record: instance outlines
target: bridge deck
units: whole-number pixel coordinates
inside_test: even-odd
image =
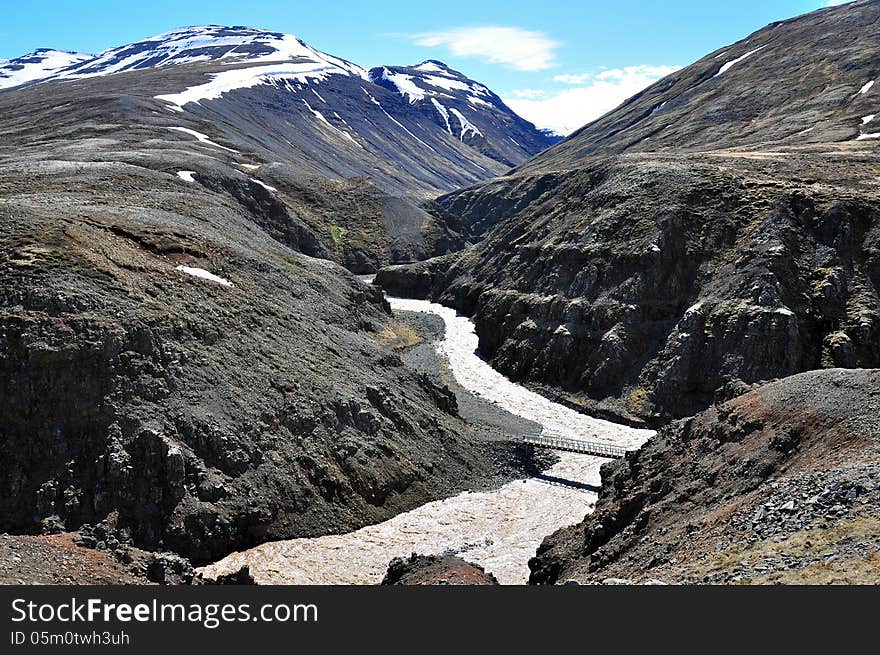
[[[546,435],[526,435],[517,440],[523,443],[550,449],[584,454],[613,459],[623,459],[628,451],[624,448],[603,443],[557,437]]]

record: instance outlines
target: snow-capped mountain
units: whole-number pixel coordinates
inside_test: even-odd
[[[57,84],[90,83],[89,89],[133,94],[157,105],[161,113],[175,114],[201,125],[187,126],[203,133],[218,130],[245,150],[266,151],[266,158],[292,159],[308,171],[328,177],[367,177],[389,192],[432,196],[500,174],[554,143],[555,139],[513,113],[490,89],[434,59],[411,67],[388,66],[368,69],[315,49],[294,36],[251,28],[208,25],[183,28],[103,52],[93,57],[70,55],[71,59],[31,70],[25,81]]]
[[[36,80],[44,79],[51,76],[59,71],[82,62],[92,59],[92,55],[42,48],[28,54],[11,60],[0,60],[0,89],[18,86]]]
[[[412,67],[379,67],[369,70],[369,78],[372,82],[398,94],[410,104],[425,109],[432,114],[435,123],[443,128],[452,136],[463,142],[478,145],[486,142],[486,137],[474,121],[475,117],[488,110],[495,114],[515,116],[499,97],[485,86],[471,80],[461,73],[436,60],[429,60]],[[518,146],[523,146],[510,136],[511,142]]]
[[[59,79],[72,79],[106,75],[122,72],[175,65],[210,62],[219,62],[232,65],[241,63],[258,64],[273,62],[320,62],[329,67],[334,67],[349,73],[366,76],[365,72],[357,66],[315,50],[294,36],[245,27],[229,27],[210,25],[184,28],[172,31],[131,44],[107,50],[82,64],[71,67],[55,76]]]

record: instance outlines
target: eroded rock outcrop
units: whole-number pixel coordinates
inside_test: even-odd
[[[805,373],[762,386],[692,418],[672,423],[635,454],[602,467],[602,486],[596,508],[582,523],[549,536],[530,563],[532,583],[547,584],[572,578],[595,584],[611,577],[632,580],[658,579],[670,582],[790,582],[794,583],[859,582],[876,583],[880,578],[877,560],[880,514],[880,370],[830,370]]]

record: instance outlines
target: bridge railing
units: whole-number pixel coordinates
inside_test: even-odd
[[[542,434],[529,434],[522,436],[519,440],[523,443],[546,448],[610,458],[621,459],[625,457],[628,451],[624,448],[604,443],[560,437],[541,433]]]

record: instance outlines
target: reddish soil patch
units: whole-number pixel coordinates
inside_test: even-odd
[[[453,556],[422,556],[414,554],[407,560],[399,558],[394,560],[390,563],[387,575],[383,581],[382,585],[412,585],[416,586],[433,585],[478,585],[482,586],[499,584],[496,578],[481,567]]]
[[[131,565],[127,566],[118,562],[106,553],[78,546],[74,542],[74,535],[69,533],[53,535],[0,535],[0,584],[10,585],[19,584],[46,584],[79,585],[85,584],[112,585],[146,584],[145,578]]]

